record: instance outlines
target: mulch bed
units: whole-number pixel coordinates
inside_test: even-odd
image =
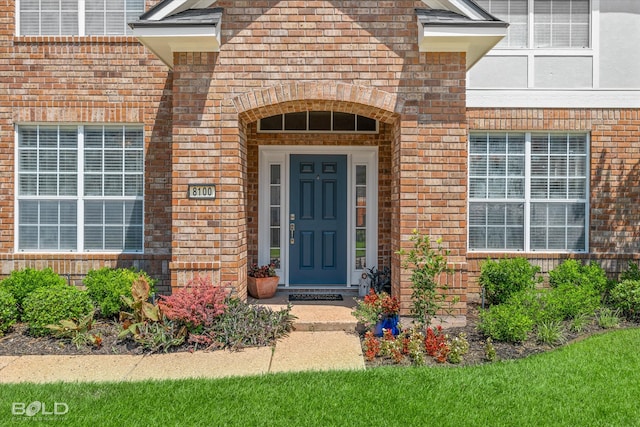
[[[586,326],[581,333],[574,333],[569,331],[568,327],[565,327],[565,343],[554,346],[537,342],[534,336],[524,343],[509,343],[493,341],[497,356],[497,360],[511,360],[524,358],[537,354],[546,352],[570,343],[584,339],[595,334],[611,331],[611,329],[603,329],[594,322]],[[447,328],[443,331],[452,337],[464,332],[469,343],[469,352],[464,356],[461,363],[455,365],[447,362],[443,364],[437,362],[430,357],[426,357],[426,365],[464,366],[490,363],[486,358],[485,348],[486,338],[477,328],[479,308],[478,304],[468,304],[467,326]],[[390,358],[378,357],[372,361],[365,361],[367,368],[390,365],[403,366],[410,365],[408,358],[403,363],[397,364]],[[640,326],[636,323],[621,320],[619,329]],[[365,351],[363,346],[363,355]]]
[[[119,326],[115,321],[96,320],[92,332],[100,335],[103,341],[100,348],[85,346],[78,348],[68,340],[48,337],[33,337],[27,334],[27,324],[18,324],[8,331],[5,336],[0,337],[0,356],[35,355],[48,355],[125,354],[136,355],[146,353],[143,349],[130,340],[117,340]],[[447,328],[445,332],[451,336],[456,336],[461,332],[465,332],[469,343],[469,352],[464,357],[461,365],[474,365],[486,363],[484,346],[487,339],[476,329],[478,310],[477,305],[470,305],[467,317],[467,326],[460,328]],[[533,338],[526,342],[517,344],[494,342],[498,360],[518,359],[551,350],[557,347],[539,343]],[[594,323],[589,325],[579,334],[567,331],[565,337],[567,343],[582,339],[591,335],[606,331]],[[390,358],[377,358],[373,361],[366,363],[368,367],[372,367],[395,364]],[[180,346],[171,348],[170,352],[185,351],[193,351],[192,345],[186,343]],[[622,321],[619,328],[638,327],[638,324]],[[439,365],[427,356],[427,364]]]

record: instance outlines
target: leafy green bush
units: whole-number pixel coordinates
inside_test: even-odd
[[[534,323],[523,308],[512,304],[493,305],[489,310],[484,311],[480,313],[480,318],[479,329],[487,336],[497,341],[516,342],[521,342],[526,340],[528,335],[533,329]]]
[[[628,261],[628,269],[621,273],[619,279],[620,282],[628,280],[640,281],[640,268],[638,264],[632,261]]]
[[[57,286],[49,288],[40,288],[35,290],[25,298],[23,305],[23,320],[29,324],[29,330],[32,335],[41,336],[53,333],[46,325],[58,324],[61,320],[70,319],[80,319],[88,315],[94,308],[90,298],[86,292],[71,286]]]
[[[551,287],[554,288],[564,285],[572,285],[582,287],[589,286],[601,293],[606,290],[608,281],[604,270],[597,264],[593,262],[583,266],[578,260],[568,259],[549,272],[549,282]]]
[[[543,306],[547,297],[546,295],[552,290],[546,288],[542,289],[530,289],[512,294],[506,302],[505,304],[519,306],[525,314],[533,320],[535,324],[547,319],[548,315],[543,311]]]
[[[0,288],[0,337],[17,321],[18,316],[18,312],[16,300],[12,294],[8,291],[4,289]]]
[[[624,280],[615,286],[610,293],[610,300],[612,305],[621,311],[623,315],[632,320],[640,319],[640,280]]]
[[[13,271],[10,276],[0,281],[0,287],[10,292],[14,297],[19,307],[21,307],[26,296],[38,288],[56,286],[67,286],[66,280],[54,272],[51,268],[47,268],[40,270],[29,268],[24,268],[26,269]]]
[[[155,281],[148,276],[144,271],[137,271],[132,269],[104,267],[99,269],[89,271],[83,282],[87,289],[88,294],[95,304],[100,310],[101,315],[105,317],[110,317],[117,314],[126,307],[121,298],[121,296],[131,297],[131,288],[133,283],[140,275],[144,276],[151,287],[152,294]]]
[[[506,258],[496,261],[489,259],[482,264],[479,281],[481,285],[485,290],[487,301],[492,305],[504,303],[514,294],[529,289],[533,289],[541,279],[536,277],[540,270],[540,267],[531,265],[527,259],[520,257],[515,258]]]
[[[596,310],[601,306],[601,293],[590,285],[580,286],[563,283],[544,294],[541,299],[541,307],[544,312],[542,318],[546,320],[568,320],[585,315],[590,316],[594,315]]]

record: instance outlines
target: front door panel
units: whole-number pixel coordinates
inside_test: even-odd
[[[347,160],[345,155],[291,155],[290,226],[296,227],[290,235],[290,261],[289,282],[293,285],[317,284],[322,285],[345,285],[347,278],[346,270],[347,262]]]

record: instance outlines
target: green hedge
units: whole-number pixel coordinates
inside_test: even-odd
[[[142,275],[146,278],[152,289],[152,294],[155,281],[149,277],[147,273],[133,269],[103,267],[103,268],[89,271],[83,282],[91,299],[100,310],[101,315],[105,317],[110,317],[117,314],[127,306],[122,302],[121,296],[131,297],[131,289],[133,281]]]
[[[42,336],[52,333],[46,326],[52,324],[56,324],[65,319],[79,319],[89,314],[94,308],[92,302],[87,293],[74,287],[67,285],[48,288],[41,288],[34,291],[25,298],[23,306],[23,320],[29,324],[29,332],[35,336]]]

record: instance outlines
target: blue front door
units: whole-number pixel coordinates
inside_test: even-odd
[[[346,285],[347,274],[347,157],[343,155],[290,155],[290,206],[289,227],[290,261],[289,282],[293,285]]]

